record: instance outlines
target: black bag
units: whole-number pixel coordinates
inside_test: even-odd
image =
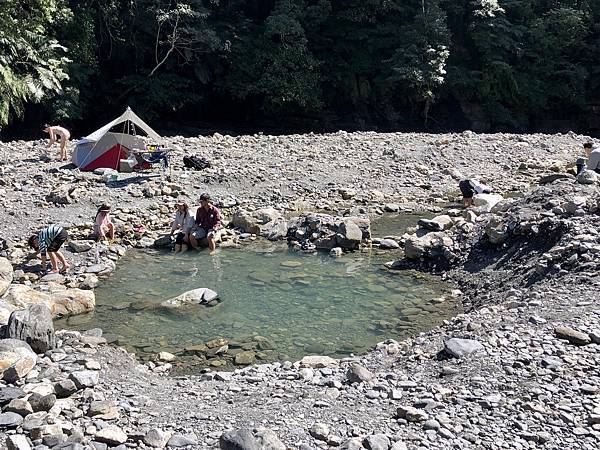
[[[202,170],[211,166],[210,162],[206,159],[201,157],[193,156],[183,156],[183,162],[185,167],[190,168],[197,170]]]

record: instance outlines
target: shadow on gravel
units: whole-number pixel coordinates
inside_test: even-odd
[[[138,175],[124,179],[115,181],[109,181],[106,185],[111,188],[120,188],[125,187],[132,184],[141,184],[146,181],[148,181],[154,178],[160,178],[160,174],[151,174],[147,175]]]
[[[535,232],[514,235],[504,246],[499,248],[491,245],[484,237],[471,250],[464,266],[465,271],[473,274],[487,270],[499,272],[515,273],[515,267],[530,267],[536,264],[541,255],[548,251],[557,244],[568,230],[567,226],[560,222],[549,222],[542,222]],[[523,273],[526,286],[530,286],[544,277],[547,272],[541,273],[534,271],[528,275],[524,269]]]

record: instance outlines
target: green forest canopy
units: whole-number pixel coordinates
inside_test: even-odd
[[[148,119],[192,125],[221,122],[243,126],[274,124],[283,129],[297,127],[321,130],[342,128],[423,129],[528,130],[567,126],[594,131],[600,91],[600,0],[111,0],[3,0],[0,4],[0,126],[19,128],[25,120],[56,121],[87,130],[120,113],[128,105]]]

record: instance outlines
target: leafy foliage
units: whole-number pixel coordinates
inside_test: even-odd
[[[40,102],[47,94],[61,91],[61,82],[69,77],[65,71],[68,60],[65,55],[66,48],[53,39],[51,31],[55,18],[69,21],[69,12],[59,0],[4,0],[0,5],[0,94],[0,126],[8,124],[13,117],[22,117],[26,102]]]
[[[256,126],[274,119],[284,127],[288,117],[327,127],[452,127],[458,118],[479,130],[533,129],[545,120],[566,118],[587,125],[587,111],[600,102],[600,2],[590,0],[158,0],[2,0],[0,10],[0,126],[22,117],[26,109],[87,129],[129,105],[148,118],[167,117],[187,124],[218,119],[241,123],[251,119]]]

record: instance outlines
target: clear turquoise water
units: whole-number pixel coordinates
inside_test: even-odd
[[[303,255],[288,250],[285,244],[248,244],[242,249],[222,249],[214,257],[203,251],[176,255],[154,251],[131,251],[119,262],[116,272],[96,290],[96,312],[83,316],[77,316],[59,321],[58,326],[80,329],[100,327],[118,343],[146,359],[161,351],[168,351],[179,355],[179,362],[187,367],[208,365],[212,361],[186,354],[183,349],[220,337],[240,343],[252,342],[255,336],[267,337],[274,348],[256,352],[264,360],[296,360],[307,354],[320,354],[339,356],[364,352],[386,338],[402,338],[430,328],[459,311],[459,305],[449,300],[440,304],[439,299],[448,289],[432,278],[411,273],[387,271],[382,263],[395,259],[397,254],[373,250],[353,253],[337,259],[324,254]],[[207,287],[219,293],[222,303],[215,307],[189,306],[174,310],[160,307],[162,301],[199,287]]]

